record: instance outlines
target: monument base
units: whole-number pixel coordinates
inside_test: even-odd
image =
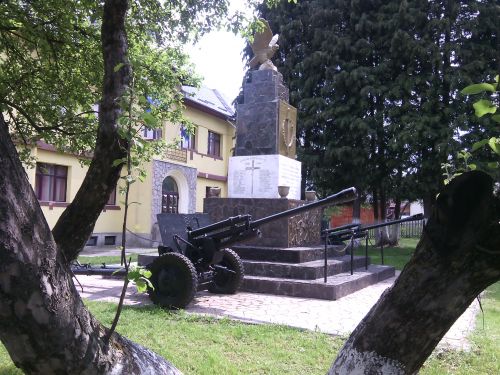
[[[283,218],[266,224],[259,228],[263,237],[246,241],[244,245],[255,245],[271,247],[282,247],[286,248],[291,247],[317,245],[321,243],[320,235],[321,227],[321,208],[318,208],[299,213],[291,217]],[[309,203],[304,201],[279,198],[274,199],[256,198],[204,198],[204,212],[209,214],[210,218],[214,222],[220,221],[232,216],[247,214],[251,215],[253,220],[259,219],[268,216]]]
[[[229,159],[228,182],[228,196],[231,198],[279,198],[278,190],[277,186],[289,186],[290,188],[287,198],[296,200],[300,200],[301,170],[301,163],[295,160],[282,155],[277,154],[275,155],[262,155],[234,156]]]

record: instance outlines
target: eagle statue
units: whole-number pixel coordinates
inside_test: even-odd
[[[254,37],[253,43],[251,43],[251,46],[254,56],[249,63],[250,68],[254,68],[260,64],[259,70],[263,70],[268,69],[277,71],[277,69],[274,65],[270,60],[275,53],[279,47],[277,43],[278,39],[278,34],[273,36],[271,29],[267,20],[262,19],[260,20],[264,25],[264,29],[261,31],[256,33]]]

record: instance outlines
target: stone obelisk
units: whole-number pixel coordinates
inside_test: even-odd
[[[301,163],[296,160],[296,109],[288,103],[288,89],[283,83],[283,78],[269,59],[277,48],[277,36],[273,37],[268,24],[264,21],[266,27],[264,31],[256,35],[252,46],[255,56],[250,63],[251,69],[259,66],[259,70],[252,70],[243,86],[243,102],[237,106],[237,129],[235,155],[229,159],[228,185],[229,198],[205,198],[204,203],[204,212],[208,213],[212,221],[216,222],[235,215],[250,214],[254,220],[306,204],[300,199],[301,171]],[[320,234],[321,220],[320,209],[315,209],[263,225],[260,229],[263,237],[245,242],[245,245],[287,248],[297,246],[308,246],[320,243]],[[278,186],[289,186],[289,193],[286,200],[279,197]]]
[[[268,24],[264,21],[266,28],[261,32],[256,34],[252,46],[255,56],[250,63],[250,67],[260,66],[258,70],[251,70],[243,87],[243,102],[237,105],[237,126],[235,154],[229,161],[228,183],[229,197],[234,198],[278,198],[278,186],[289,186],[288,199],[300,200],[301,172],[301,163],[296,160],[296,126],[297,110],[288,103],[289,97],[289,90],[283,83],[283,77],[276,69],[270,60],[276,49],[277,35],[273,37]]]

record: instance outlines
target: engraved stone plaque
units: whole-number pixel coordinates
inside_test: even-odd
[[[251,156],[241,156],[231,157],[229,161],[228,186],[229,190],[229,197],[240,198],[279,198],[277,186],[282,185],[290,186],[289,199],[300,199],[301,167],[301,163],[297,161],[281,155],[255,155]]]

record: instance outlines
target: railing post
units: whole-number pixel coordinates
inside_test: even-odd
[[[351,255],[350,253],[351,259],[351,275],[353,275],[353,270],[354,252],[354,231],[351,237]]]
[[[365,240],[365,269],[368,270],[368,232],[367,232]]]
[[[327,249],[328,235],[325,234],[325,239],[324,256],[324,283],[327,283]]]

